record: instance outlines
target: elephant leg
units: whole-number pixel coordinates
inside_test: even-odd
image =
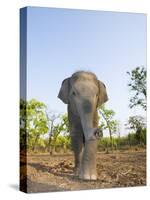
[[[85,146],[84,149],[81,163],[81,167],[80,171],[79,178],[85,180],[95,180],[97,179],[96,166],[96,156],[97,144],[97,140],[90,140],[85,142]]]
[[[80,167],[81,163],[82,152],[83,144],[83,137],[81,136],[71,136],[72,148],[72,149],[74,153],[75,168],[74,169],[75,175],[78,176],[79,174]]]

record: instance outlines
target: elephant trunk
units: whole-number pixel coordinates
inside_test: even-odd
[[[93,140],[95,140],[102,136],[102,131],[98,128],[93,126],[94,109],[94,106],[92,106],[92,103],[88,100],[84,101],[80,107],[79,112],[80,117],[83,130],[85,138],[86,141]]]

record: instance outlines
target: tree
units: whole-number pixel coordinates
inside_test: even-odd
[[[20,150],[24,151],[25,153],[26,151],[26,105],[27,105],[25,100],[21,99],[20,100]]]
[[[61,123],[62,131],[63,131],[65,135],[69,133],[69,126],[68,115],[66,113],[62,115],[61,118]]]
[[[31,99],[31,100],[27,102],[27,111],[26,109],[27,115],[26,124],[27,124],[26,128],[27,134],[27,142],[29,147],[32,147],[33,152],[34,151],[40,137],[42,135],[46,134],[48,132],[48,128],[47,119],[45,112],[46,106],[44,103],[40,102],[35,99]]]
[[[67,135],[67,134],[69,131],[69,125],[68,118],[67,114],[59,115],[55,114],[49,115],[47,112],[47,117],[49,124],[49,135],[48,150],[50,154],[54,154],[53,153],[55,150],[56,145],[58,136],[59,136],[61,132],[63,135]],[[56,122],[57,119],[58,121],[58,123],[54,123]]]
[[[120,150],[120,145],[121,131],[121,123],[118,119],[117,124],[117,131],[116,131],[118,134],[118,139],[117,142],[118,140],[117,145]]]
[[[113,118],[115,114],[115,112],[114,111],[110,109],[106,109],[104,105],[102,106],[100,106],[98,110],[99,114],[99,116],[102,116],[102,118],[100,118],[100,125],[99,127],[103,130],[104,130],[108,129],[111,143],[112,149],[113,151],[113,139],[112,135],[117,131],[118,124],[117,120],[113,119]]]
[[[132,108],[136,106],[141,106],[145,111],[146,109],[146,98],[147,94],[146,89],[146,76],[147,72],[145,68],[142,65],[141,67],[137,67],[130,72],[127,72],[127,73],[130,77],[130,83],[128,85],[133,95],[130,99],[130,102],[129,107]]]
[[[143,142],[145,145],[146,141],[145,137],[146,133],[146,125],[145,118],[141,116],[131,116],[133,117],[129,117],[128,123],[126,125],[127,129],[133,130],[135,134],[135,136],[137,143],[139,143]],[[130,138],[130,135],[129,136]]]
[[[49,112],[46,110],[46,115],[49,129],[49,133],[47,134],[49,134],[48,143],[48,151],[51,155],[53,151],[52,146],[52,138],[54,134],[56,131],[54,131],[55,127],[54,125],[55,121],[61,116],[58,114],[56,114]]]

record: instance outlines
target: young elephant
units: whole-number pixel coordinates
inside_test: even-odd
[[[96,165],[96,158],[97,142],[97,138],[101,136],[102,132],[98,128],[98,120],[97,107],[105,103],[108,99],[105,86],[102,82],[97,79],[96,75],[90,72],[78,71],[68,78],[63,81],[59,92],[58,97],[66,104],[68,104],[68,115],[70,131],[71,138],[72,144],[72,148],[74,152],[75,160],[75,174],[79,176],[80,179],[87,180],[97,180]]]

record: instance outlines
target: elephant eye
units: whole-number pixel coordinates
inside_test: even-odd
[[[72,95],[75,96],[76,96],[76,94],[73,90]]]

